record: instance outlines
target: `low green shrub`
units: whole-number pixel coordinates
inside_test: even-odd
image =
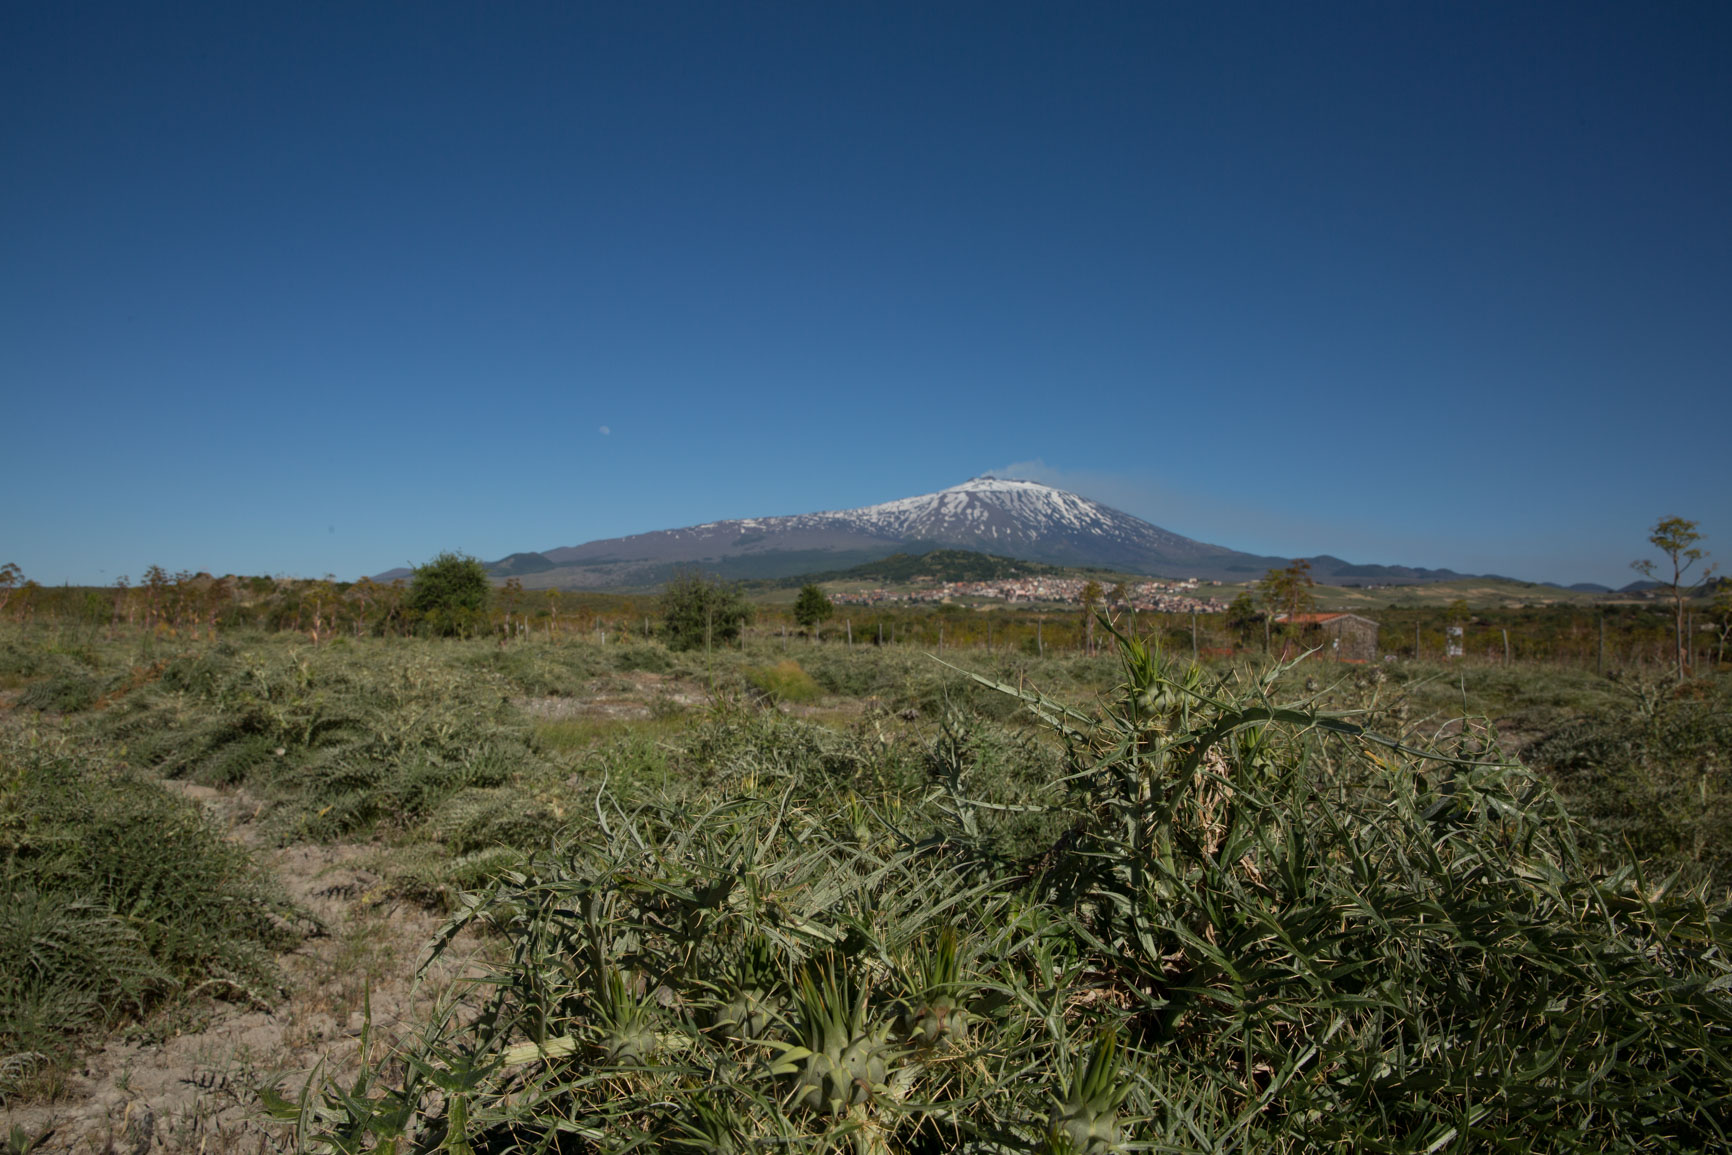
[[[501,648],[491,648],[467,660],[473,666],[494,672],[529,697],[569,697],[579,694],[587,681],[605,671],[607,666],[595,657],[592,648],[533,644],[524,644]]]
[[[85,1030],[145,1014],[179,991],[201,987],[263,1000],[274,979],[273,953],[293,942],[293,910],[245,850],[227,841],[195,805],[175,798],[140,774],[101,763],[63,738],[0,724],[0,1058],[29,1051],[63,1063]],[[0,1082],[0,1098],[13,1090]]]
[[[664,647],[645,643],[620,645],[610,648],[614,669],[624,672],[644,672],[666,674],[687,668],[678,658]]]
[[[926,767],[934,785],[951,797],[971,799],[969,811],[975,853],[994,862],[999,869],[1011,870],[1048,851],[1075,819],[1062,807],[1063,794],[1059,786],[1067,773],[1062,750],[1039,734],[952,709],[944,716],[927,752]]]
[[[920,654],[895,651],[887,653],[873,648],[827,644],[801,647],[800,664],[825,692],[847,698],[877,698],[887,701],[897,697],[913,682],[945,680],[943,669]]]
[[[424,820],[447,798],[461,790],[554,774],[538,754],[531,724],[510,703],[521,688],[506,677],[568,676],[567,666],[538,657],[515,657],[501,667],[497,649],[431,641],[411,644],[376,643],[343,651],[326,646],[303,650],[280,646],[223,653],[215,649],[168,660],[160,679],[137,687],[105,712],[99,727],[103,739],[123,745],[131,762],[168,777],[187,777],[206,784],[243,786],[269,804],[268,818],[286,838],[331,839],[385,824],[404,830]]]
[[[828,804],[850,793],[879,794],[917,789],[924,780],[923,749],[908,733],[877,731],[870,723],[851,732],[839,732],[823,725],[787,717],[772,709],[758,709],[737,700],[719,699],[693,718],[681,747],[673,755],[672,771],[682,795],[704,796],[711,792],[792,791],[795,796]]]
[[[439,840],[452,855],[463,856],[499,847],[516,848],[526,854],[549,846],[561,823],[550,808],[516,787],[502,787],[465,789],[449,797],[432,814],[425,827],[426,833]]]
[[[35,675],[42,666],[45,656],[44,651],[39,647],[24,644],[20,641],[9,639],[0,643],[0,676],[21,679],[25,679]]]
[[[743,675],[749,685],[771,701],[810,702],[821,696],[822,690],[806,671],[794,659],[786,659],[773,665],[748,667]]]
[[[386,889],[394,896],[409,900],[429,909],[450,912],[461,904],[464,893],[485,889],[508,873],[519,870],[529,862],[531,855],[512,846],[493,846],[467,854],[453,856],[448,847],[437,843],[424,843],[394,848],[376,861],[373,867],[385,880]]]
[[[1676,687],[1666,680],[1625,678],[1613,684],[1621,690],[1618,707],[1567,720],[1527,747],[1524,754],[1534,766],[1550,774],[1575,815],[1600,837],[1602,856],[1612,861],[1633,853],[1660,877],[1679,871],[1685,881],[1711,880],[1718,888],[1732,888],[1732,684],[1725,679]]]
[[[102,683],[88,673],[80,671],[35,681],[23,689],[17,703],[24,708],[57,713],[72,713],[87,709],[97,701],[102,691]]]

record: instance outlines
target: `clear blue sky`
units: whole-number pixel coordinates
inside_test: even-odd
[[[459,548],[486,558],[707,520],[866,505],[1013,468],[1099,498],[1177,532],[1245,550],[1622,584],[1659,515],[1699,519],[1710,549],[1732,562],[1732,4],[1286,4],[315,4],[10,3],[0,8],[0,448],[0,555],[40,581],[107,582],[147,567],[354,577]]]

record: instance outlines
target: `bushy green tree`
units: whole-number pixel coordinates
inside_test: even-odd
[[[472,636],[486,629],[492,587],[487,572],[479,560],[469,555],[447,551],[414,570],[406,604],[412,619],[420,629],[439,636]]]
[[[1313,611],[1315,604],[1314,588],[1316,584],[1310,573],[1311,567],[1307,559],[1295,559],[1289,567],[1282,569],[1270,569],[1258,586],[1261,601],[1268,612],[1288,615],[1290,621],[1296,616]]]
[[[751,616],[751,606],[736,587],[697,571],[683,571],[667,584],[661,600],[664,634],[669,647],[678,650],[703,648],[736,640]]]
[[[817,584],[807,584],[801,589],[794,605],[793,612],[796,621],[804,628],[810,630],[834,614],[834,605]]]
[[[1241,644],[1249,644],[1252,632],[1263,619],[1251,594],[1248,590],[1239,593],[1229,605],[1226,616],[1226,625],[1238,638]]]

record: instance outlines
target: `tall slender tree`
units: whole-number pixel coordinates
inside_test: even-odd
[[[1085,585],[1081,593],[1081,598],[1085,627],[1085,643],[1087,651],[1091,655],[1095,652],[1094,635],[1094,622],[1095,614],[1105,595],[1102,587],[1099,582],[1091,579]]]
[[[1732,580],[1721,579],[1709,611],[1709,617],[1718,636],[1718,649],[1716,663],[1723,664],[1725,660],[1727,642],[1732,636]]]
[[[171,579],[167,573],[161,566],[153,564],[146,569],[144,576],[144,587],[146,598],[146,629],[154,629],[164,611],[164,604]]]
[[[1680,683],[1686,678],[1687,662],[1685,631],[1685,612],[1689,591],[1684,580],[1687,574],[1708,555],[1697,544],[1702,538],[1697,522],[1676,516],[1661,518],[1652,528],[1648,540],[1667,557],[1664,566],[1649,559],[1639,559],[1631,563],[1633,569],[1667,588],[1675,608],[1675,654],[1677,679]],[[1705,581],[1713,572],[1714,566],[1710,563],[1700,572],[1697,582]],[[1665,574],[1666,564],[1671,568],[1670,579]]]
[[[497,595],[505,613],[504,632],[507,639],[513,635],[513,619],[518,610],[524,594],[524,590],[520,579],[514,576],[506,579]]]
[[[20,567],[15,563],[7,563],[0,567],[0,611],[4,609],[17,587],[21,584],[23,577]]]

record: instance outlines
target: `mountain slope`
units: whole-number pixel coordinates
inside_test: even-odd
[[[1252,555],[1187,538],[1092,500],[1041,483],[983,476],[941,491],[856,509],[721,521],[546,550],[541,554],[515,554],[494,566],[496,577],[519,576],[527,588],[594,588],[649,585],[665,580],[679,566],[695,565],[729,578],[771,578],[842,569],[897,553],[920,553],[936,548],[961,548],[1054,565],[1102,567],[1136,573],[1240,581],[1259,577],[1271,567],[1286,566],[1291,559]],[[1318,580],[1445,580],[1458,574],[1399,567],[1355,565],[1324,555],[1312,562]]]

